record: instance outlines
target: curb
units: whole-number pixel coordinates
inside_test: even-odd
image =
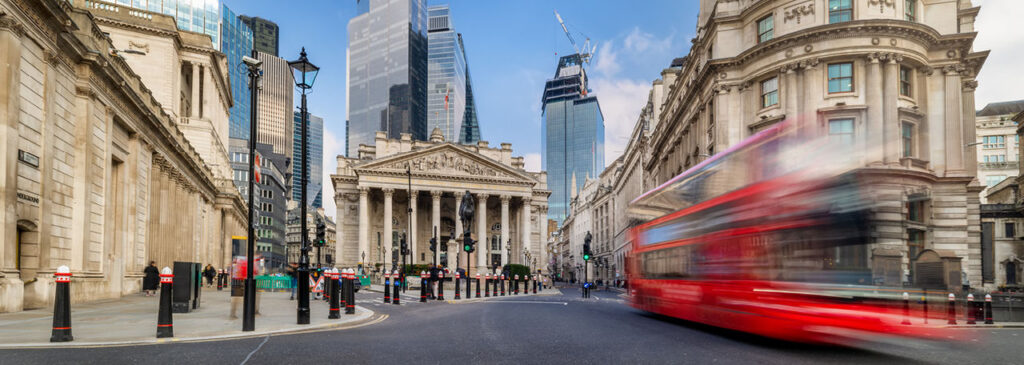
[[[947,325],[942,328],[959,329],[1019,329],[1024,328],[1024,324],[1014,324],[1004,325],[996,324],[988,325],[983,324],[979,325]]]
[[[385,314],[379,314],[363,307],[357,307],[357,318],[359,309],[365,312],[365,317],[356,319],[350,322],[336,323],[327,323],[305,327],[281,329],[262,332],[255,332],[248,333],[244,332],[228,334],[191,337],[155,338],[142,340],[122,341],[94,342],[33,343],[11,344],[0,344],[0,349],[8,350],[13,349],[41,349],[74,348],[117,347],[185,343],[208,342],[227,340],[234,340],[279,335],[286,335],[355,328],[378,323],[390,317]]]

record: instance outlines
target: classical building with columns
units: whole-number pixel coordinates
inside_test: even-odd
[[[461,249],[463,227],[458,215],[459,203],[467,192],[475,197],[477,206],[470,228],[473,238],[479,242],[470,260],[472,273],[506,264],[522,264],[546,271],[546,251],[542,249],[543,238],[547,236],[546,214],[549,191],[546,186],[546,174],[525,171],[523,157],[513,157],[511,145],[503,142],[499,148],[491,148],[485,140],[473,145],[463,145],[445,141],[440,129],[435,129],[427,141],[413,141],[410,135],[402,134],[400,139],[388,139],[383,132],[377,132],[374,146],[360,145],[357,158],[338,157],[337,172],[331,176],[335,192],[337,228],[336,260],[339,266],[363,266],[368,269],[391,268],[393,251],[397,252],[402,235],[408,236],[412,264],[430,264],[436,262],[450,268],[466,268],[467,256]],[[442,245],[433,255],[429,249],[429,240],[435,231]]]
[[[644,165],[646,186],[656,186],[769,126],[784,121],[794,124],[804,135],[828,137],[835,143],[851,143],[862,152],[860,173],[872,188],[872,199],[882,203],[873,210],[873,244],[866,257],[850,257],[869,265],[874,282],[890,286],[915,282],[914,262],[926,250],[957,260],[965,274],[939,278],[952,288],[967,284],[978,288],[993,284],[989,278],[982,279],[983,263],[980,245],[979,192],[983,187],[977,180],[976,150],[969,145],[975,141],[975,79],[989,52],[973,50],[974,21],[980,9],[967,0],[702,0],[694,42],[670,86],[650,141],[651,157]]]
[[[160,266],[172,266],[174,261],[190,261],[222,267],[229,262],[231,236],[245,234],[246,217],[244,202],[228,177],[220,178],[201,150],[194,145],[158,96],[168,85],[151,84],[119,54],[113,42],[89,11],[64,0],[14,0],[0,2],[0,117],[0,140],[4,150],[0,165],[0,206],[3,210],[0,258],[0,313],[45,307],[53,302],[54,285],[53,274],[62,264],[71,268],[71,302],[116,298],[140,291],[144,267],[152,260]],[[173,69],[180,69],[185,62],[174,58]]]

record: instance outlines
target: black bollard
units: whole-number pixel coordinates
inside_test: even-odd
[[[951,292],[948,296],[948,319],[947,324],[952,325],[957,324],[956,320],[955,297]]]
[[[993,320],[992,299],[991,294],[986,294],[985,298],[984,309],[984,319],[985,317],[984,324],[994,324]]]
[[[501,292],[501,296],[505,296],[505,291],[506,293],[505,286],[505,279],[504,274],[501,274],[499,281],[500,290]]]
[[[70,290],[69,288],[71,275],[70,270],[67,266],[60,266],[55,274],[56,291],[55,296],[52,334],[50,342],[64,342],[73,341],[71,329]]]
[[[537,294],[537,291],[539,283],[540,283],[537,277],[535,275],[533,278],[533,287],[532,285],[533,290],[533,294]]]
[[[910,325],[911,323],[909,319],[909,295],[906,291],[903,294],[903,320],[900,324],[906,325]]]
[[[389,303],[391,302],[390,291],[390,273],[385,272],[384,275],[385,280],[384,283],[384,303]]]
[[[426,283],[426,297],[428,300],[435,299],[433,288],[433,280],[432,276],[429,271],[425,271]]]
[[[472,297],[471,290],[472,292],[472,283],[471,278],[467,270],[466,278],[465,276],[466,286],[466,294],[465,292],[466,299],[471,299]]]
[[[437,300],[442,301],[444,301],[444,293],[443,289],[444,283],[444,271],[439,271],[438,275],[438,279],[437,290],[438,292],[437,296]]]
[[[157,338],[173,337],[172,301],[173,297],[173,272],[169,267],[165,267],[160,274],[160,300],[158,313],[157,334]]]
[[[341,291],[339,287],[339,279],[341,275],[338,270],[332,268],[325,271],[326,279],[330,283],[329,287],[330,289],[329,294],[330,298],[329,303],[329,314],[328,319],[340,319],[341,298],[340,297]]]
[[[421,276],[420,274],[421,280],[420,301],[421,303],[425,303],[427,298],[427,292],[426,288],[428,281],[427,281],[425,272],[421,271]]]
[[[968,294],[967,299],[967,308],[965,312],[966,322],[968,324],[976,324],[976,319],[977,313],[974,307],[974,298],[973,294]]]
[[[481,274],[477,273],[475,279],[476,288],[475,293],[475,297],[477,298],[481,298],[480,285],[480,275]]]
[[[487,273],[485,275],[485,297],[490,297],[491,280],[490,275],[491,274]]]
[[[224,269],[221,269],[217,276],[217,290],[222,292],[223,288],[223,283]]]
[[[457,300],[461,299],[460,296],[460,284],[461,280],[460,275],[458,271],[455,272],[454,281],[454,299]]]
[[[514,282],[513,280],[514,286],[514,295],[518,295],[519,293],[519,276],[517,273],[514,277]]]
[[[339,288],[338,292],[339,300],[339,308],[347,308],[346,305],[348,301],[348,285],[351,284],[347,281],[348,273],[348,269],[341,269],[338,274],[339,278],[338,282]]]
[[[393,282],[393,290],[394,288],[392,299],[392,304],[396,305],[400,305],[400,291],[403,285],[402,280],[400,280],[399,272],[396,269],[393,273],[393,277],[396,279]]]
[[[352,269],[341,269],[341,280],[340,284],[341,288],[339,295],[344,314],[354,314],[354,306],[355,302],[354,293],[354,289],[355,271]]]

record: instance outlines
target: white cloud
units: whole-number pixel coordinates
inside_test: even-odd
[[[593,61],[594,63],[593,70],[600,74],[610,76],[618,74],[621,70],[621,66],[618,61],[618,56],[617,52],[613,47],[613,42],[609,42],[602,45],[596,54],[600,56],[595,56]]]
[[[655,38],[653,34],[644,32],[638,27],[634,27],[634,29],[627,35],[623,41],[625,49],[629,51],[642,53],[652,49],[656,51],[662,50],[670,48],[674,39],[674,32],[667,37],[659,40]]]
[[[324,129],[322,165],[323,169],[322,186],[322,205],[326,215],[336,218],[336,205],[334,200],[333,185],[330,179],[330,175],[335,173],[337,168],[337,156],[342,153],[343,146],[331,130]]]
[[[542,164],[541,155],[540,153],[528,153],[524,155],[524,159],[525,169],[532,172],[537,172],[541,171]]]
[[[1014,0],[975,0],[975,5],[980,5],[981,9],[975,24],[978,35],[974,44],[974,51],[992,50],[978,77],[979,85],[976,95],[976,108],[981,109],[986,103],[1024,99],[1024,94],[1019,85],[1020,77],[1006,77],[1019,74],[1019,63],[1024,57],[1024,37],[1020,37],[1020,32],[1017,25],[1020,15],[1024,13],[1024,1]]]
[[[605,163],[609,164],[617,158],[624,150],[641,109],[645,102],[651,85],[649,82],[624,78],[614,79],[599,78],[594,80],[591,84],[598,96],[605,122]]]

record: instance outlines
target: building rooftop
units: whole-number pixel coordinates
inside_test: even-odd
[[[1018,100],[1014,101],[1010,101],[991,103],[987,104],[984,108],[976,112],[976,116],[987,116],[1010,115],[1016,114],[1024,111],[1024,100]]]

